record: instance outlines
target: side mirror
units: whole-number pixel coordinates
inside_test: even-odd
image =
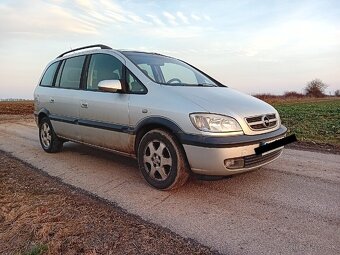
[[[99,91],[110,92],[117,92],[118,90],[122,90],[122,85],[120,80],[103,80],[99,82],[98,87]]]

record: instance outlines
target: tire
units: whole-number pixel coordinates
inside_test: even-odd
[[[43,117],[45,118],[42,118],[39,124],[39,137],[40,143],[44,151],[48,152],[49,153],[53,153],[60,152],[62,149],[63,145],[63,141],[59,138],[57,136],[54,131],[50,121],[47,117]]]
[[[189,166],[183,149],[177,141],[175,136],[161,129],[154,129],[145,134],[142,138],[138,146],[137,155],[139,167],[141,172],[148,184],[155,188],[162,190],[172,190],[181,187],[187,180],[189,176]]]

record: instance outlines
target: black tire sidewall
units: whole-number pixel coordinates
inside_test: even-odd
[[[179,155],[177,155],[178,147],[176,152],[175,146],[177,146],[175,142],[171,141],[159,131],[154,130],[149,132],[142,138],[140,143],[138,147],[138,162],[140,170],[143,176],[148,183],[152,186],[158,189],[167,189],[172,186],[175,181],[178,174],[178,168],[179,166],[178,161]],[[144,163],[144,154],[145,148],[152,140],[157,140],[163,142],[166,146],[171,154],[172,162],[172,166],[169,175],[166,180],[162,181],[158,181],[151,178],[145,168]]]

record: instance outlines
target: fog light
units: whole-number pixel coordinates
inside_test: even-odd
[[[234,169],[243,168],[244,166],[244,159],[242,158],[234,158],[232,159],[228,159],[224,160],[224,164],[226,168],[230,169]]]

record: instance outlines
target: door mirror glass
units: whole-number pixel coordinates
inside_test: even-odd
[[[109,92],[116,92],[120,90],[122,90],[122,85],[120,80],[103,80],[98,83],[98,88],[100,91]]]

